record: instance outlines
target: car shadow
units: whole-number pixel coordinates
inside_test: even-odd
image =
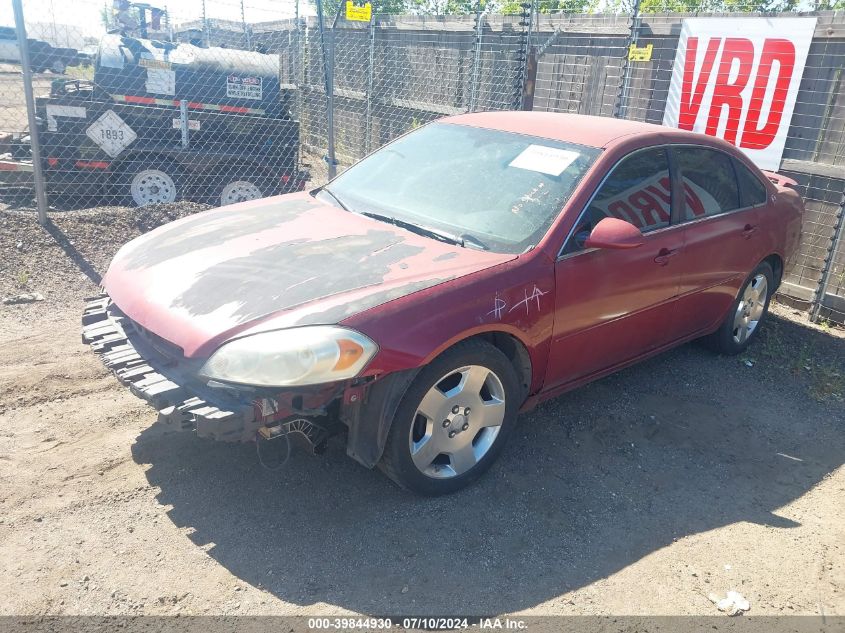
[[[798,525],[778,514],[779,508],[802,496],[845,460],[841,405],[813,400],[803,382],[774,361],[756,360],[751,368],[744,360],[714,356],[695,344],[684,346],[554,400],[521,417],[520,426],[499,462],[475,486],[448,497],[422,498],[400,491],[377,471],[369,471],[347,458],[339,440],[320,459],[296,453],[283,473],[266,472],[256,463],[253,446],[217,444],[151,427],[141,433],[133,447],[134,461],[147,466],[148,483],[161,489],[158,497],[176,526],[193,528],[191,539],[238,578],[299,606],[322,603],[369,614],[499,613],[523,610],[605,577],[684,536],[744,521],[788,529]],[[774,318],[777,334],[794,345],[809,340],[841,358],[845,356],[845,340]]]

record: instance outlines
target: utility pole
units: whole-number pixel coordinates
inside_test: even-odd
[[[251,37],[251,33],[246,21],[245,14],[244,0],[241,0],[240,4],[241,8],[241,14],[243,27],[246,40],[246,44],[247,50],[252,50]]]
[[[202,14],[203,30],[204,40],[206,48],[210,48],[210,40],[209,27],[206,10],[206,0],[202,0]]]

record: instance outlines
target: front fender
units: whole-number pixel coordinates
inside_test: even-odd
[[[362,390],[362,398],[345,397],[340,413],[341,421],[348,427],[347,454],[366,467],[373,468],[381,458],[393,420],[399,405],[407,390],[421,369],[415,368],[407,370],[394,372],[373,381]]]
[[[372,338],[379,346],[379,352],[365,371],[365,375],[376,377],[423,366],[454,344],[476,335],[488,333],[502,333],[515,337],[528,352],[532,369],[529,393],[535,393],[543,386],[554,319],[555,290],[553,265],[540,253],[533,257],[521,256],[517,259],[410,294],[345,319],[342,324],[353,328]]]

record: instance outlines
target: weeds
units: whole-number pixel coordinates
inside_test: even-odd
[[[767,357],[776,362],[778,366],[784,367],[789,359],[790,354],[788,349],[781,334],[779,325],[774,322],[768,322],[760,333],[759,349],[762,355]]]
[[[811,371],[813,367],[813,345],[807,342],[804,342],[799,350],[798,354],[793,359],[791,368],[794,375],[799,375],[804,371]]]
[[[26,271],[20,271],[17,276],[17,282],[18,286],[22,288],[26,286],[30,279],[30,274]]]
[[[820,362],[817,348],[813,342],[805,341],[797,348],[783,337],[778,324],[770,322],[762,332],[757,344],[758,353],[774,366],[787,371],[806,385],[808,396],[817,401],[845,401],[845,373],[842,368],[828,362]],[[744,354],[738,361],[747,364],[756,362]],[[819,323],[823,330],[829,330],[832,326],[827,320]]]
[[[811,383],[809,389],[810,396],[815,399],[821,401],[832,399],[840,402],[845,400],[845,377],[840,370],[842,369],[829,365],[814,368],[811,374]]]

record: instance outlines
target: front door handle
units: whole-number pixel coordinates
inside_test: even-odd
[[[677,249],[672,249],[662,248],[654,259],[654,262],[662,266],[668,265],[670,259],[679,253]]]
[[[750,239],[757,230],[756,226],[750,224],[746,224],[742,231],[742,235],[744,239]]]

